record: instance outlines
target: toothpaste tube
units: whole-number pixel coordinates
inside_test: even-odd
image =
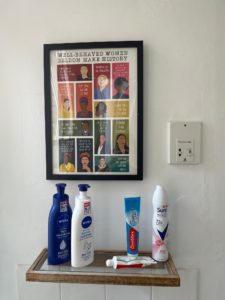
[[[125,214],[126,224],[127,244],[127,252],[128,256],[135,256],[135,258],[138,254],[139,238],[139,232],[138,228],[139,226],[140,206],[140,197],[135,197],[131,198],[126,198],[124,199],[125,203]]]
[[[151,257],[145,256],[132,257],[126,256],[113,256],[113,258],[111,259],[106,260],[106,266],[109,267],[113,267],[114,269],[127,268],[141,268],[157,263]]]

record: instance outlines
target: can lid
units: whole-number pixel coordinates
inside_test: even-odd
[[[90,185],[86,184],[80,184],[78,185],[79,191],[87,191],[88,189],[88,188],[92,187]]]
[[[156,189],[160,190],[164,190],[163,189],[161,185],[156,185]]]
[[[109,267],[113,267],[113,260],[112,259],[108,259],[107,261],[106,259],[106,266]]]

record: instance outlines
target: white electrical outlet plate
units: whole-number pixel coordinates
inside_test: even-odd
[[[201,122],[168,122],[169,136],[169,152],[168,163],[173,164],[200,164],[201,132]]]
[[[194,159],[194,150],[193,139],[184,139],[186,140],[180,139],[176,139],[176,162],[178,163],[189,162],[193,163]]]

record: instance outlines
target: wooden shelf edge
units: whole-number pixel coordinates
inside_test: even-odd
[[[60,273],[56,271],[39,271],[40,266],[43,264],[47,257],[47,249],[43,249],[40,254],[31,266],[26,273],[26,281],[35,282],[44,282],[67,283],[92,284],[122,285],[152,286],[171,287],[180,287],[180,277],[172,260],[171,255],[165,265],[171,274],[167,276],[163,275],[145,274],[123,274],[103,273],[99,274],[85,273],[72,273],[66,272]],[[111,253],[115,251],[99,251],[99,253]]]
[[[31,280],[28,278],[32,278],[35,270],[37,267],[41,265],[46,258],[47,254],[47,248],[44,248],[35,260],[26,273],[26,281],[30,281]]]
[[[180,287],[180,279],[176,277],[164,278],[155,277],[149,278],[145,277],[141,278],[127,276],[125,273],[124,276],[115,276],[109,275],[111,276],[101,275],[85,275],[63,274],[40,274],[40,271],[35,274],[31,273],[27,273],[26,278],[27,281],[38,282],[45,282],[64,283],[68,283],[91,284],[96,284],[119,285],[126,285],[149,286],[155,286],[176,287]]]

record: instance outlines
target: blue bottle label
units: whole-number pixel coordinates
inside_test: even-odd
[[[48,262],[54,265],[58,264],[63,263],[70,260],[71,254],[71,223],[72,211],[69,204],[68,196],[58,197],[62,195],[59,195],[58,194],[53,197],[54,200],[53,205],[49,214],[48,227]]]
[[[85,228],[85,229],[89,227],[92,223],[92,218],[89,216],[88,216],[84,218],[81,223],[83,228]]]
[[[60,212],[67,212],[68,210],[68,200],[64,201],[61,201],[60,204]]]
[[[58,218],[57,223],[59,230],[64,229],[70,228],[70,218],[68,214],[61,214]]]
[[[64,213],[60,214],[57,220],[58,229],[56,235],[56,236],[58,243],[58,248],[57,255],[58,259],[64,260],[65,259],[70,256],[70,251],[71,231],[71,225],[70,216],[67,214]]]

